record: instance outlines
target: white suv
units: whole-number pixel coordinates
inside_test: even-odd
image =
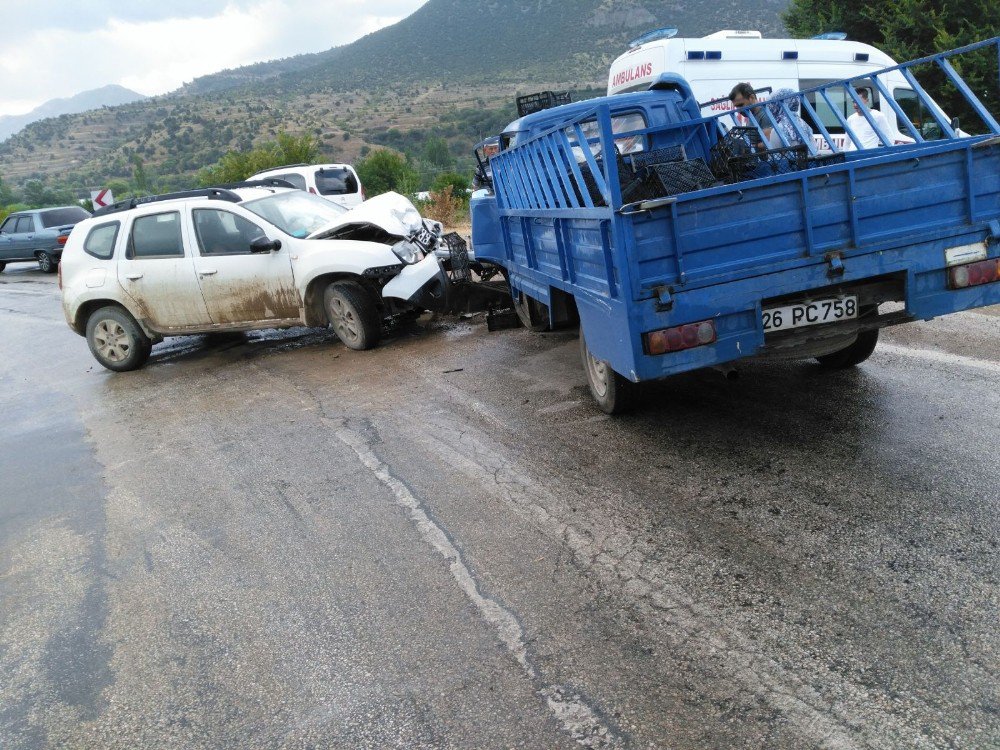
[[[347,347],[361,350],[377,345],[385,324],[398,314],[420,309],[443,310],[447,300],[449,280],[435,252],[442,240],[437,225],[423,220],[408,199],[394,193],[383,194],[350,211],[302,191],[250,182],[117,203],[76,225],[65,247],[59,271],[66,322],[78,333],[85,336],[96,359],[110,370],[125,371],[142,367],[154,343],[172,335],[300,326],[330,326]]]
[[[263,171],[251,176],[248,180],[277,179],[284,180],[296,188],[322,197],[334,203],[350,208],[358,205],[365,200],[364,192],[356,171],[350,164],[294,164]]]

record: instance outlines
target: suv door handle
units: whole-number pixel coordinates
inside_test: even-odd
[[[217,269],[206,269],[198,271],[199,275],[204,276],[208,276],[217,274]]]
[[[126,274],[126,279],[131,280],[137,280],[143,278],[143,274],[141,273],[129,273],[131,274]]]

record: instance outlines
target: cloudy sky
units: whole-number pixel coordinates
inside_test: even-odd
[[[116,83],[146,95],[165,94],[197,76],[255,62],[320,51],[349,42],[408,16],[427,0],[0,0],[0,27],[4,28],[0,49],[0,115],[25,113],[45,101]]]

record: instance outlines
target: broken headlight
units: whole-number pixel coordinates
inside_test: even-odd
[[[393,253],[405,264],[415,264],[424,258],[424,251],[416,244],[407,240],[403,240],[395,244],[392,248]]]

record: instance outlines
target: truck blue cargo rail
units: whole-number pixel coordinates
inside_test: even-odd
[[[684,79],[664,75],[651,90],[579,102],[530,115],[512,124],[503,135],[505,149],[490,159],[494,189],[477,191],[472,200],[473,243],[477,258],[505,267],[519,316],[534,329],[581,324],[581,352],[592,393],[603,410],[617,412],[635,403],[635,383],[752,356],[815,357],[828,368],[855,365],[871,355],[882,327],[1000,302],[1000,129],[996,116],[960,77],[950,60],[969,51],[1000,53],[1000,37],[854,79],[841,81],[705,118]],[[878,131],[857,90],[868,87],[900,117],[905,114],[879,79],[888,70],[900,71],[937,127],[933,138],[910,122],[913,143],[841,151],[826,127],[811,135],[797,119],[791,132],[778,125],[798,109],[812,121],[810,101],[830,101],[840,89]],[[960,131],[927,92],[914,70],[935,66],[980,121]],[[903,302],[903,310],[879,309],[886,302]]]

